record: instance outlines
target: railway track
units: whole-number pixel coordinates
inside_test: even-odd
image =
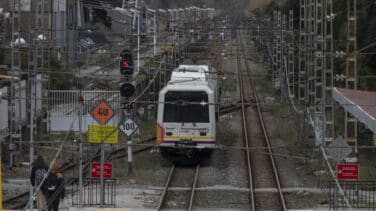
[[[287,210],[286,202],[282,190],[278,171],[271,146],[269,135],[266,129],[263,116],[259,102],[260,102],[255,85],[251,76],[251,69],[246,56],[243,43],[240,36],[238,36],[237,43],[237,48],[238,58],[237,56],[239,90],[242,101],[241,113],[244,147],[246,148],[245,152],[250,192],[250,206],[251,210]],[[250,97],[254,100],[255,106],[248,108],[244,107],[245,99]],[[250,151],[250,148],[259,148],[266,151],[256,150]],[[254,126],[250,127],[250,123],[259,123]],[[263,189],[266,191],[255,191],[258,189]],[[244,61],[242,65],[242,60]]]
[[[18,194],[10,198],[3,200],[4,207],[10,209],[19,209],[25,207],[29,198],[29,192],[27,191]],[[127,156],[127,146],[117,149],[110,152],[105,159],[108,160],[115,159],[119,159]],[[233,112],[238,111],[241,107],[241,103],[236,103],[222,107],[221,107],[220,111],[220,115],[224,115]],[[84,174],[88,173],[89,169],[90,162],[96,159],[100,159],[99,148],[93,156],[84,161]],[[66,161],[68,162],[63,163],[60,170],[65,174],[65,172],[72,170],[77,168],[77,162]],[[133,153],[139,153],[150,149],[154,146],[151,144],[147,146],[140,146],[138,145],[133,147]],[[75,183],[79,178],[68,178],[67,184],[70,185]],[[143,141],[143,143],[149,143],[155,140],[155,137],[153,137]]]
[[[194,203],[195,194],[200,166],[198,163],[195,167],[177,167],[175,163],[171,167],[163,189],[157,209],[158,211],[162,209],[179,209],[192,210]],[[186,182],[191,179],[190,185]],[[181,193],[183,190],[184,194]],[[175,193],[178,192],[178,194]]]
[[[29,199],[29,192],[27,191],[19,194],[13,197],[4,200],[4,207],[8,209],[20,209],[24,208],[27,204]],[[199,169],[199,166],[195,166],[195,173],[192,172],[190,178],[195,178],[192,182],[192,186],[188,187],[181,187],[185,189],[189,188],[191,194],[187,194],[187,203],[185,203],[184,209],[192,209],[195,196],[195,192],[197,181],[197,177]],[[243,107],[247,107],[253,103],[253,99],[248,101],[243,99],[243,100],[235,102],[229,105],[224,106],[220,108],[220,115],[223,115],[240,110]],[[223,59],[221,56],[223,46],[219,46],[215,52],[217,52],[212,62],[213,66],[217,69],[219,75],[221,74],[223,66]],[[105,160],[110,160],[122,158],[127,156],[127,146],[121,148],[113,150],[107,154]],[[84,169],[84,176],[90,171],[89,167],[91,162],[100,158],[100,150],[98,149],[92,156],[83,161]],[[70,171],[75,171],[77,168],[78,162],[72,162],[71,160],[64,163],[63,164],[60,170],[65,174]],[[146,146],[138,145],[133,146],[134,153],[139,153],[148,150],[152,148],[154,144],[151,144]],[[70,185],[78,183],[78,177],[71,177],[66,179],[66,185]],[[142,142],[145,143],[149,143],[156,139],[153,137]],[[164,201],[166,201],[165,196],[161,197],[162,200],[160,207],[165,206]],[[169,197],[167,193],[171,184],[169,187],[167,186],[165,195]],[[186,171],[193,171],[193,169],[190,169]]]
[[[174,162],[171,166],[162,192],[156,210],[167,209],[178,209],[191,210],[194,208],[195,196],[198,181],[198,177],[200,168],[200,164],[193,166],[177,166]],[[215,49],[211,54],[215,56],[211,60],[211,65],[217,70],[216,74],[221,77],[222,73],[223,65],[224,61],[221,53],[224,48],[224,45],[219,45],[212,49]],[[240,103],[234,103],[220,108],[220,115],[224,115],[235,111],[240,109]]]
[[[27,204],[29,199],[29,191],[25,191],[3,201],[3,207],[7,209],[20,209],[24,208]],[[110,160],[119,159],[128,156],[127,150],[127,146],[117,149],[113,150],[107,154],[105,160]],[[137,154],[151,149],[153,146],[153,144],[147,144],[155,141],[155,137],[153,137],[140,142],[146,145],[137,145],[132,148],[134,148],[133,153]],[[84,160],[83,165],[83,174],[86,175],[89,173],[89,168],[91,162],[100,158],[100,150],[99,148],[92,156]],[[60,171],[65,174],[70,171],[77,169],[78,162],[66,161],[68,162],[63,163]],[[65,182],[67,186],[74,184],[78,182],[78,178],[74,177],[69,177],[71,178],[67,178]]]

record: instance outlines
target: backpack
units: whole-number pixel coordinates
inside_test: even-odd
[[[47,182],[46,180],[47,186],[47,191],[51,191],[55,192],[57,189],[59,185],[59,182],[58,177],[56,173],[50,172],[47,178]]]
[[[35,172],[35,181],[37,185],[41,184],[42,180],[43,182],[44,176],[46,173],[47,172],[46,169],[42,168],[38,168],[40,169],[36,169]]]

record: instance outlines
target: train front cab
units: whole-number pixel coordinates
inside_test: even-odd
[[[214,98],[214,93],[209,89],[197,89],[195,90],[170,90],[164,89],[160,92],[159,99],[157,123],[157,143],[159,146],[162,156],[167,157],[171,160],[171,156],[179,156],[187,158],[192,158],[197,156],[202,157],[208,157],[212,152],[216,144],[216,124]]]

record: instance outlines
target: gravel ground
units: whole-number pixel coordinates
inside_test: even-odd
[[[282,182],[282,188],[296,188],[303,187],[307,190],[312,190],[312,192],[302,191],[293,192],[285,195],[288,206],[291,209],[300,209],[316,207],[325,201],[321,194],[316,191],[318,189],[317,184],[317,179],[308,169],[313,167],[308,167],[310,164],[309,159],[302,153],[296,154],[292,154],[291,151],[301,151],[300,146],[296,142],[296,136],[294,130],[294,117],[286,112],[277,113],[279,112],[263,112],[266,125],[271,137],[271,143],[274,148],[273,151],[276,155],[276,161]],[[277,97],[274,103],[278,103],[278,96],[275,96],[274,90],[269,91],[263,87],[259,86],[260,79],[256,83],[259,94],[261,100],[270,96]],[[253,59],[248,61],[249,62],[256,75],[265,75],[265,71],[263,69],[262,63],[258,63]]]

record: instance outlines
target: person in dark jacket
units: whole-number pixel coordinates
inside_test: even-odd
[[[64,180],[63,176],[61,172],[58,172],[59,168],[59,164],[56,162],[54,162],[51,167],[50,171],[47,176],[44,185],[44,191],[46,195],[46,198],[48,211],[58,211],[59,203],[60,203],[60,199],[64,199],[65,193],[65,187]]]
[[[40,155],[39,155],[32,164],[32,167],[30,175],[30,180],[31,184],[37,191],[36,200],[37,198],[37,207],[38,211],[42,211],[43,209],[46,205],[46,201],[45,196],[42,190],[42,188],[38,189],[44,178],[44,177],[48,170],[48,167],[45,162],[42,156]]]

